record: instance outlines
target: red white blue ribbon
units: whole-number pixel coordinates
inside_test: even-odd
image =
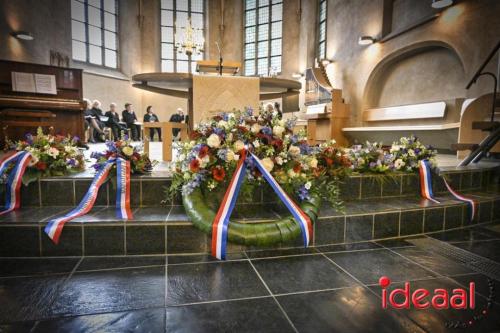
[[[235,205],[241,184],[245,175],[245,169],[246,151],[243,150],[237,166],[219,209],[212,225],[212,255],[218,259],[224,260],[226,256],[226,251],[229,219]],[[258,157],[250,153],[250,156],[260,172],[289,210],[299,224],[302,232],[305,248],[309,245],[311,234],[312,236],[312,223],[309,217],[295,203],[286,193],[262,164]]]
[[[434,202],[439,203],[439,201],[435,199],[432,189],[432,180],[430,164],[429,160],[421,160],[419,166],[421,189],[421,195],[426,199],[430,200]],[[476,210],[476,202],[472,199],[467,198],[453,190],[444,177],[443,180],[446,187],[451,194],[457,199],[465,202],[469,205],[471,213],[471,221],[474,219]]]
[[[443,178],[445,185],[450,193],[458,200],[466,202],[470,208],[470,213],[471,213],[470,218],[471,222],[475,217],[476,207],[476,202],[472,199],[470,199],[461,195],[452,189],[446,180],[446,179]]]
[[[19,208],[21,204],[20,191],[22,183],[22,178],[27,167],[32,157],[30,153],[25,151],[18,151],[20,152],[11,153],[5,156],[0,162],[0,175],[1,177],[11,163],[15,163],[14,168],[10,172],[7,179],[7,183],[6,198],[4,210],[0,211],[0,215],[8,213]]]
[[[419,166],[420,179],[421,189],[421,196],[426,199],[427,199],[436,203],[440,202],[434,198],[434,196],[432,188],[432,177],[431,173],[430,162],[427,160],[421,160]]]
[[[57,245],[65,223],[70,221],[77,217],[87,214],[93,207],[97,197],[98,191],[101,186],[106,180],[114,164],[117,164],[117,217],[124,219],[132,218],[130,207],[130,162],[120,158],[116,159],[109,159],[96,174],[86,194],[77,207],[63,216],[49,221],[44,230],[50,239]]]

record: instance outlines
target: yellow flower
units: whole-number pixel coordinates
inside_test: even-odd
[[[132,147],[128,146],[127,146],[122,149],[123,154],[127,156],[132,156],[132,155],[134,151]]]

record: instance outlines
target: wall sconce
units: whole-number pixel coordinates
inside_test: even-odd
[[[300,78],[304,77],[304,74],[302,73],[294,73],[293,72],[292,77],[296,79],[300,79]]]
[[[360,36],[358,40],[358,44],[361,45],[370,45],[376,42],[376,39],[370,36]]]
[[[431,6],[436,9],[439,9],[447,7],[452,5],[453,4],[453,0],[433,0]]]
[[[16,32],[12,32],[12,36],[18,39],[30,41],[34,40],[34,36],[29,32],[25,31],[18,31]]]

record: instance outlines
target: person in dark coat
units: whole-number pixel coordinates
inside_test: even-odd
[[[144,123],[149,122],[159,122],[159,117],[155,114],[154,114],[152,106],[148,106],[146,110],[146,114],[144,116],[144,120],[143,118]],[[161,129],[159,128],[150,128],[150,140],[153,141],[154,139],[154,133],[157,132],[158,134],[159,141],[162,141],[161,136]]]
[[[279,102],[275,102],[274,104],[274,108],[277,113],[278,119],[282,119],[283,115],[282,110],[281,112],[281,107]]]
[[[140,126],[134,123],[138,120],[137,119],[136,115],[132,108],[132,104],[130,103],[126,103],[125,106],[125,110],[122,111],[122,118],[123,120],[126,124],[127,128],[131,128],[131,132],[132,140],[135,141],[139,141],[139,136]]]
[[[106,125],[111,128],[112,132],[113,132],[114,140],[116,141],[120,139],[124,130],[126,130],[126,127],[120,124],[120,120],[118,112],[116,110],[116,104],[111,102],[110,106],[110,110],[105,113],[105,117],[107,117]]]
[[[182,108],[178,108],[176,111],[176,113],[172,114],[169,121],[172,122],[182,123],[183,122],[187,122],[187,117],[184,116],[183,110]],[[180,131],[181,130],[177,128],[173,128],[172,131],[173,139],[176,140],[178,135]]]
[[[104,132],[105,122],[102,121],[102,117],[104,117],[104,114],[101,108],[101,104],[99,100],[94,100],[92,104],[92,108],[90,111],[91,117],[92,115],[93,122],[95,122],[94,126],[94,139],[98,141],[104,142],[105,141],[105,137]]]

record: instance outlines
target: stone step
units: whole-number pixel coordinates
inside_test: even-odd
[[[76,219],[66,224],[58,245],[54,245],[43,231],[48,221],[69,211],[73,207],[39,207],[23,208],[18,211],[2,216],[0,220],[0,257],[81,256],[179,254],[209,253],[211,241],[209,236],[194,227],[185,213],[183,206],[174,205],[169,207],[150,207],[133,209],[134,219],[130,221],[117,220],[114,207],[96,206],[88,215]],[[440,203],[433,203],[416,197],[367,200],[363,202],[349,201],[345,203],[345,212],[335,211],[326,204],[321,208],[318,220],[314,226],[314,234],[311,245],[316,246],[360,242],[423,234],[452,229],[457,229],[500,219],[500,194],[496,192],[480,192],[476,191],[467,194],[478,202],[477,218],[471,222],[469,218],[467,205],[449,196],[436,196]],[[263,207],[259,210],[255,205],[239,206],[233,219],[248,223],[258,223],[288,215],[286,211],[278,205]],[[257,248],[228,244],[228,251],[236,253]],[[301,240],[297,239],[294,243],[277,245],[273,248],[301,247]]]
[[[382,198],[393,198],[413,196],[419,192],[419,174],[396,173],[389,176],[382,177],[371,175],[352,175],[344,179],[340,185],[341,200],[360,200]],[[46,178],[34,182],[27,186],[22,186],[21,195],[22,207],[76,206],[84,196],[92,180],[91,175],[86,174],[72,177],[62,177]],[[171,202],[162,202],[165,197],[165,191],[170,185],[170,178],[164,177],[141,176],[131,178],[131,207],[161,207],[167,205],[182,205],[180,195]],[[463,169],[451,169],[440,172],[448,178],[449,183],[455,190],[460,191],[487,189],[499,183],[500,167],[492,168],[483,167],[475,169],[471,167]],[[237,204],[256,203],[263,203],[265,197],[267,201],[277,201],[277,198],[268,185],[263,186],[255,191],[251,198],[239,197]],[[115,190],[108,181],[100,188],[95,204],[99,206],[114,206],[116,198]],[[441,177],[434,176],[433,180],[434,192],[438,194],[447,192]],[[0,202],[4,202],[4,196],[5,186],[0,186]]]

